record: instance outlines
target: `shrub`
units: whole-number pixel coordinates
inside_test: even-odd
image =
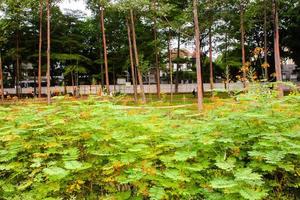
[[[234,99],[224,100],[222,106],[206,111],[200,116],[195,115],[193,111],[180,109],[175,110],[149,109],[144,108],[132,110],[122,106],[98,102],[92,99],[80,102],[69,102],[61,100],[50,106],[31,104],[0,107],[0,199],[125,199],[276,199],[294,199],[299,196],[300,176],[300,95],[293,95],[277,100],[272,94],[250,93],[246,95],[240,95]]]

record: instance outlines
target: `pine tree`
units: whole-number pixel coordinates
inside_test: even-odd
[[[136,38],[135,26],[133,10],[131,8],[130,10],[131,28],[132,32],[133,46],[135,58],[135,64],[136,64],[138,80],[140,85],[142,99],[143,103],[146,103],[146,98],[144,90],[143,79],[140,67],[139,56],[137,47]]]
[[[39,47],[38,64],[38,97],[41,98],[42,92],[41,86],[42,82],[42,38],[43,32],[42,34],[43,26],[42,28],[43,22],[43,0],[40,0],[39,3],[40,8],[39,13]]]
[[[281,63],[280,51],[279,34],[279,23],[278,8],[278,4],[277,0],[273,0],[273,6],[274,24],[274,52],[275,64],[276,78],[277,82],[279,82],[278,88],[279,92],[279,96],[282,97],[283,95],[283,90],[282,86],[280,82],[282,82]]]
[[[104,6],[102,5],[99,6],[100,15],[100,19],[102,35],[103,49],[104,62],[105,70],[105,75],[106,89],[109,95],[110,91],[109,76],[108,64],[107,51],[107,47],[106,36],[104,20]]]
[[[240,24],[241,40],[242,57],[242,65],[243,77],[243,81],[244,89],[246,86],[246,62],[245,45],[245,36],[244,19],[244,0],[240,0]]]
[[[128,21],[128,19],[126,19],[126,23],[128,36],[128,40],[129,46],[128,44],[129,50],[130,62],[131,70],[131,74],[133,85],[134,96],[134,100],[136,103],[138,99],[137,94],[137,88],[136,75],[135,70],[136,72],[134,65],[133,52],[132,48],[131,31],[130,25]]]
[[[196,60],[197,74],[198,98],[198,110],[201,111],[203,110],[203,91],[202,84],[203,86],[202,79],[201,59],[200,48],[200,35],[198,17],[198,4],[197,0],[193,0],[193,11],[194,21],[195,33],[196,55]]]
[[[159,51],[157,41],[158,43],[157,32],[157,12],[157,0],[152,0],[152,8],[154,17],[153,18],[153,31],[155,46],[155,50],[154,48],[155,54],[155,65],[156,73],[155,71],[156,78],[157,92],[157,96],[159,100],[160,98],[160,74],[159,57]]]
[[[47,79],[47,101],[48,105],[51,104],[51,88],[50,77],[51,57],[51,26],[50,28],[51,22],[51,0],[46,0],[47,12],[47,75],[46,73]]]

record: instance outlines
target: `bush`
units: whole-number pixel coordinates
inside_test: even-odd
[[[213,102],[200,117],[191,111],[179,109],[175,110],[147,109],[143,108],[134,110],[108,103],[101,103],[91,99],[87,101],[77,102],[67,102],[62,99],[50,106],[34,104],[0,107],[0,199],[112,199],[254,199],[295,199],[300,196],[299,190],[300,182],[300,95],[293,95],[278,100],[271,94],[250,93],[247,95],[241,95],[233,99]]]

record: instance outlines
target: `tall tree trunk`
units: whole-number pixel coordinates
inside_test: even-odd
[[[34,98],[37,94],[37,74],[36,69],[33,70],[34,80],[34,94],[33,92]]]
[[[168,50],[169,62],[170,78],[171,99],[171,104],[173,101],[173,68],[172,59],[171,44],[171,32],[169,29],[168,44]]]
[[[100,16],[102,35],[103,48],[104,58],[105,72],[106,88],[108,93],[110,93],[109,75],[108,67],[107,50],[106,37],[104,21],[104,7],[100,6]]]
[[[104,88],[105,82],[105,77],[104,73],[105,75],[104,68],[102,60],[100,65],[101,71],[101,87]],[[102,51],[100,51],[100,58],[102,58]]]
[[[228,45],[229,47],[228,40],[228,32],[227,31],[229,30],[226,30],[225,35],[225,53],[224,58],[225,56],[225,64],[227,67],[228,63],[228,57],[227,59],[228,55]]]
[[[240,0],[240,23],[241,39],[241,44],[242,54],[243,76],[243,85],[245,89],[246,87],[246,70],[245,65],[246,65],[245,48],[245,37],[244,20],[244,11],[243,0]]]
[[[155,43],[155,64],[156,74],[157,90],[157,96],[160,100],[160,73],[159,58],[159,54],[157,44],[157,23],[156,10],[157,12],[156,5],[157,1],[155,0],[153,0],[152,3],[154,13],[154,17],[153,22],[154,20],[153,31]]]
[[[203,98],[202,79],[201,64],[200,45],[200,35],[198,17],[198,7],[197,0],[193,0],[193,13],[194,19],[195,35],[196,53],[196,60],[197,74],[198,98],[198,110],[201,111],[203,110]]]
[[[132,48],[131,34],[130,27],[128,20],[127,18],[126,21],[128,35],[129,51],[130,58],[131,74],[133,85],[134,97],[134,101],[137,102],[138,98],[137,94],[137,90],[136,75],[134,67],[134,62]]]
[[[267,65],[268,63],[268,53],[267,36],[267,0],[264,0],[264,64]],[[268,80],[268,68],[269,67],[265,66],[265,78],[267,82]]]
[[[19,98],[20,96],[20,59],[19,50],[19,46],[20,34],[18,29],[17,33],[16,46],[16,57],[17,55],[16,60],[16,94]]]
[[[179,58],[180,60],[180,50],[181,40],[181,36],[180,29],[178,35],[178,39],[177,54],[177,59],[176,66],[177,64],[176,71],[176,78],[175,87],[175,91],[176,95],[178,93],[179,79],[179,75],[180,63]]]
[[[71,83],[73,92],[72,93],[74,98],[75,94],[75,85],[74,80],[73,69],[71,72]]]
[[[47,101],[48,105],[51,104],[51,92],[50,74],[50,69],[51,61],[50,63],[51,55],[50,53],[51,49],[51,34],[50,29],[51,29],[50,25],[51,17],[51,10],[50,12],[51,6],[51,0],[48,0],[46,1],[47,5]]]
[[[4,86],[3,83],[4,85],[3,77],[4,79],[3,73],[2,58],[1,53],[0,55],[0,77],[1,91],[1,100],[3,103],[4,99]]]
[[[139,82],[140,86],[142,99],[143,103],[146,103],[146,99],[144,90],[143,79],[139,64],[139,58],[137,46],[136,41],[135,22],[134,24],[134,20],[133,11],[131,8],[130,12],[131,24],[132,28],[132,32],[133,46],[135,57],[135,61],[137,72]]]
[[[76,81],[76,97],[79,97],[80,95],[79,79],[79,75],[78,68],[79,62],[77,59],[76,64],[76,75],[75,73]]]
[[[38,64],[38,97],[41,98],[42,92],[41,86],[42,82],[42,64],[42,27],[43,11],[43,0],[40,0],[39,21],[39,47]]]
[[[279,91],[279,97],[281,97],[284,95],[283,92],[283,88],[281,83],[280,82],[282,82],[281,62],[280,51],[279,32],[279,23],[278,8],[278,4],[277,0],[273,0],[273,5],[274,23],[274,50],[275,64],[276,78],[278,83],[279,81],[278,89]]]
[[[214,75],[213,68],[212,53],[212,38],[211,27],[209,30],[209,52],[210,68],[210,86],[211,92],[213,95],[214,83]]]
[[[229,73],[228,57],[228,33],[227,31],[229,30],[226,30],[225,35],[225,54],[224,56],[226,69],[225,74],[225,80],[224,85],[225,83],[225,88],[228,92],[229,94],[229,89],[230,77],[229,75],[230,71]]]
[[[116,82],[115,69],[114,64],[112,65],[113,71],[113,86],[114,84],[113,88],[115,94],[116,92]]]
[[[104,88],[104,83],[105,85],[104,80],[104,72],[102,58],[102,48],[100,38],[101,38],[101,34],[100,33],[98,38],[97,36],[97,38],[99,45],[99,50],[98,55],[99,53],[100,68],[100,75],[101,81],[100,83],[102,88]],[[100,17],[99,18],[100,20]]]

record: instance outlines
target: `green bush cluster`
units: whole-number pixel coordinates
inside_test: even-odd
[[[126,107],[96,101],[92,99],[80,102],[69,102],[61,100],[50,106],[35,104],[9,106],[0,108],[0,199],[38,200],[43,199],[117,199],[218,199],[222,200],[247,199],[251,200],[262,199],[297,199],[300,195],[300,95],[293,95],[278,99],[269,94],[259,96],[257,92],[239,96],[234,99],[212,102],[203,114],[197,115],[190,110],[178,109],[174,110],[152,109],[130,109]]]

